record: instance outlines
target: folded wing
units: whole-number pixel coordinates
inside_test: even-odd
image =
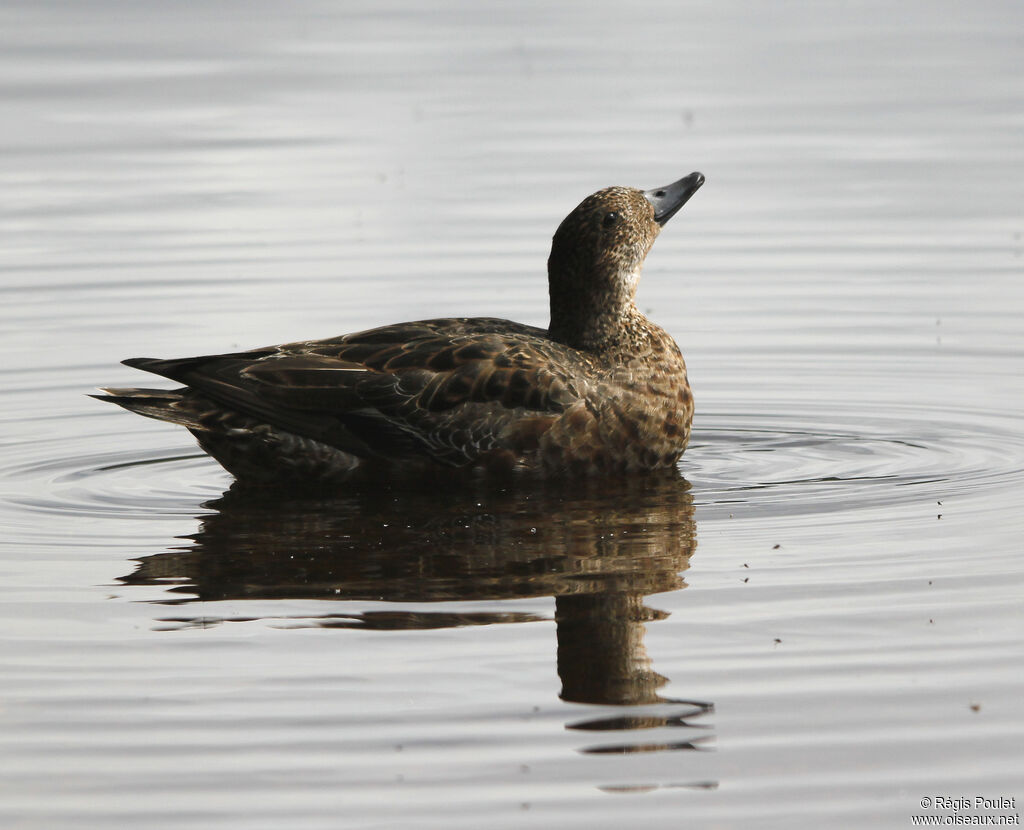
[[[500,320],[433,320],[390,326],[328,340],[296,343],[233,354],[171,360],[131,359],[124,363],[176,380],[223,408],[364,458],[398,458],[420,454],[457,467],[493,450],[528,451],[558,416],[581,397],[571,376],[586,376],[576,365],[578,353],[550,341],[541,330]]]

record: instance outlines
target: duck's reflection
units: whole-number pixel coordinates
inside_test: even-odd
[[[440,488],[427,492],[376,489],[328,496],[245,489],[236,485],[213,503],[187,546],[140,560],[137,571],[121,579],[127,584],[164,586],[180,597],[172,602],[281,598],[311,598],[419,603],[554,596],[562,700],[582,703],[623,705],[662,704],[660,714],[592,719],[570,725],[575,729],[600,730],[692,725],[688,720],[709,710],[710,705],[664,699],[658,692],[667,680],[654,671],[644,645],[645,623],[666,616],[644,605],[645,595],[685,588],[682,576],[696,545],[693,506],[686,481],[674,474],[566,490],[565,486],[461,489]],[[386,629],[420,629],[483,624],[537,621],[538,615],[503,611],[474,612],[394,610],[287,619],[287,624]],[[681,743],[590,748],[595,752],[697,747],[690,740]],[[211,619],[181,616],[164,619],[179,626],[209,624]]]

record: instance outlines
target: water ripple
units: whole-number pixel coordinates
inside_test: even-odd
[[[700,429],[685,457],[687,478],[693,483],[696,503],[705,507],[744,507],[746,512],[762,512],[777,516],[795,516],[838,510],[854,511],[877,506],[970,494],[974,496],[989,489],[1012,486],[1024,479],[1024,443],[1018,426],[1009,417],[948,414],[944,420],[914,416],[848,416],[834,410],[816,415],[711,413],[702,416]],[[714,517],[716,511],[703,511],[702,518]]]
[[[799,417],[779,408],[769,414],[725,412],[701,413],[693,443],[682,461],[682,473],[691,483],[702,520],[715,519],[727,511],[790,517],[827,512],[848,511],[912,501],[935,500],[1018,485],[1024,478],[1024,441],[1015,418],[987,413],[948,412],[939,420],[933,412],[908,411],[876,416],[848,415],[834,407],[814,413],[801,404]],[[9,502],[36,513],[85,516],[194,515],[198,505],[220,493],[228,478],[205,456],[182,449],[125,447],[122,436],[98,432],[22,447],[0,472]],[[151,439],[151,432],[134,437],[136,442]],[[109,448],[84,451],[105,444]]]

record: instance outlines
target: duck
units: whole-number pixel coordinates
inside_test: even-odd
[[[640,312],[635,298],[643,264],[661,230],[705,182],[696,171],[668,185],[648,190],[610,186],[588,196],[560,223],[553,237],[548,264],[550,319],[547,329],[496,318],[433,319],[393,324],[326,339],[302,341],[232,353],[172,359],[130,358],[122,363],[180,383],[179,389],[104,388],[95,397],[144,416],[186,427],[209,454],[240,482],[333,482],[369,477],[420,478],[441,470],[476,476],[511,474],[594,478],[675,468],[690,438],[694,404],[683,355],[674,338]]]

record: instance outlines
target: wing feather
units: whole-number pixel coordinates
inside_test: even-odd
[[[438,320],[394,325],[329,340],[296,343],[233,354],[172,360],[133,359],[125,363],[174,379],[231,408],[279,427],[357,454],[399,457],[417,451],[449,464],[460,465],[494,449],[503,449],[510,433],[535,439],[580,396],[570,375],[587,376],[575,364],[584,359],[579,353],[548,340],[542,330],[498,320]],[[531,430],[509,428],[526,417],[535,423]]]

